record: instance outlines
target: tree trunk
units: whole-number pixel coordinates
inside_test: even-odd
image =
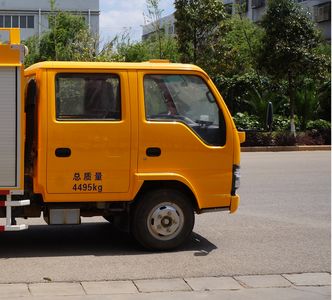
[[[158,30],[158,35],[159,49],[159,57],[160,59],[164,58],[162,56],[162,45],[161,38],[160,27]]]
[[[295,117],[295,95],[293,78],[291,73],[289,70],[288,75],[288,94],[290,105],[290,131],[293,136],[296,137]]]
[[[193,64],[196,64],[197,54],[197,46],[196,31],[195,34],[193,42]]]

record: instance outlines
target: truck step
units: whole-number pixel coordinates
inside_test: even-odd
[[[21,225],[10,225],[0,226],[0,232],[5,231],[19,231],[28,229],[28,225],[24,224],[19,224]]]
[[[6,225],[0,225],[0,232],[7,231],[19,231],[28,229],[28,225],[22,224],[19,225],[13,224],[12,212],[11,209],[13,207],[17,207],[30,205],[30,200],[23,200],[13,201],[10,194],[6,194],[6,201],[0,201],[0,207],[6,207]]]
[[[30,200],[20,200],[18,201],[9,201],[11,202],[5,201],[0,201],[0,207],[8,206],[13,207],[26,206],[30,205]]]

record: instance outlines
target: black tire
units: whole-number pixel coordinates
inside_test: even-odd
[[[188,196],[179,191],[171,189],[160,189],[147,192],[140,198],[133,208],[131,227],[131,231],[135,239],[145,248],[151,250],[170,250],[176,248],[185,242],[191,234],[194,224],[194,212],[192,204]]]

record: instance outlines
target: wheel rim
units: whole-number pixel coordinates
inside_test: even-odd
[[[178,235],[183,227],[184,221],[184,215],[182,211],[179,206],[173,203],[168,202],[164,202],[157,205],[152,209],[148,217],[147,222],[147,226],[150,233],[156,238],[160,240],[168,240],[172,239]]]

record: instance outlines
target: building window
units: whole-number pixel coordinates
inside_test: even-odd
[[[34,28],[34,16],[27,16],[9,15],[0,15],[0,27],[13,28]]]
[[[169,24],[168,29],[168,33],[169,35],[173,35],[174,33],[174,24]]]
[[[19,26],[19,17],[17,16],[12,16],[12,27],[14,28],[18,28]]]
[[[249,4],[249,0],[236,0],[235,3],[237,6],[238,13],[239,12],[244,13],[248,12]]]
[[[11,26],[11,16],[5,16],[5,26],[6,28],[10,28]]]
[[[226,4],[224,5],[226,13],[230,15],[232,15],[233,8],[233,4],[231,2],[230,4]]]
[[[27,16],[27,28],[34,28],[34,16]]]
[[[26,21],[27,17],[25,16],[20,16],[20,28],[27,28],[26,23]]]
[[[257,8],[264,7],[265,5],[265,0],[252,0],[252,4],[251,7],[253,8]]]
[[[321,5],[314,6],[314,18],[317,23],[331,20],[331,3],[325,3]]]

